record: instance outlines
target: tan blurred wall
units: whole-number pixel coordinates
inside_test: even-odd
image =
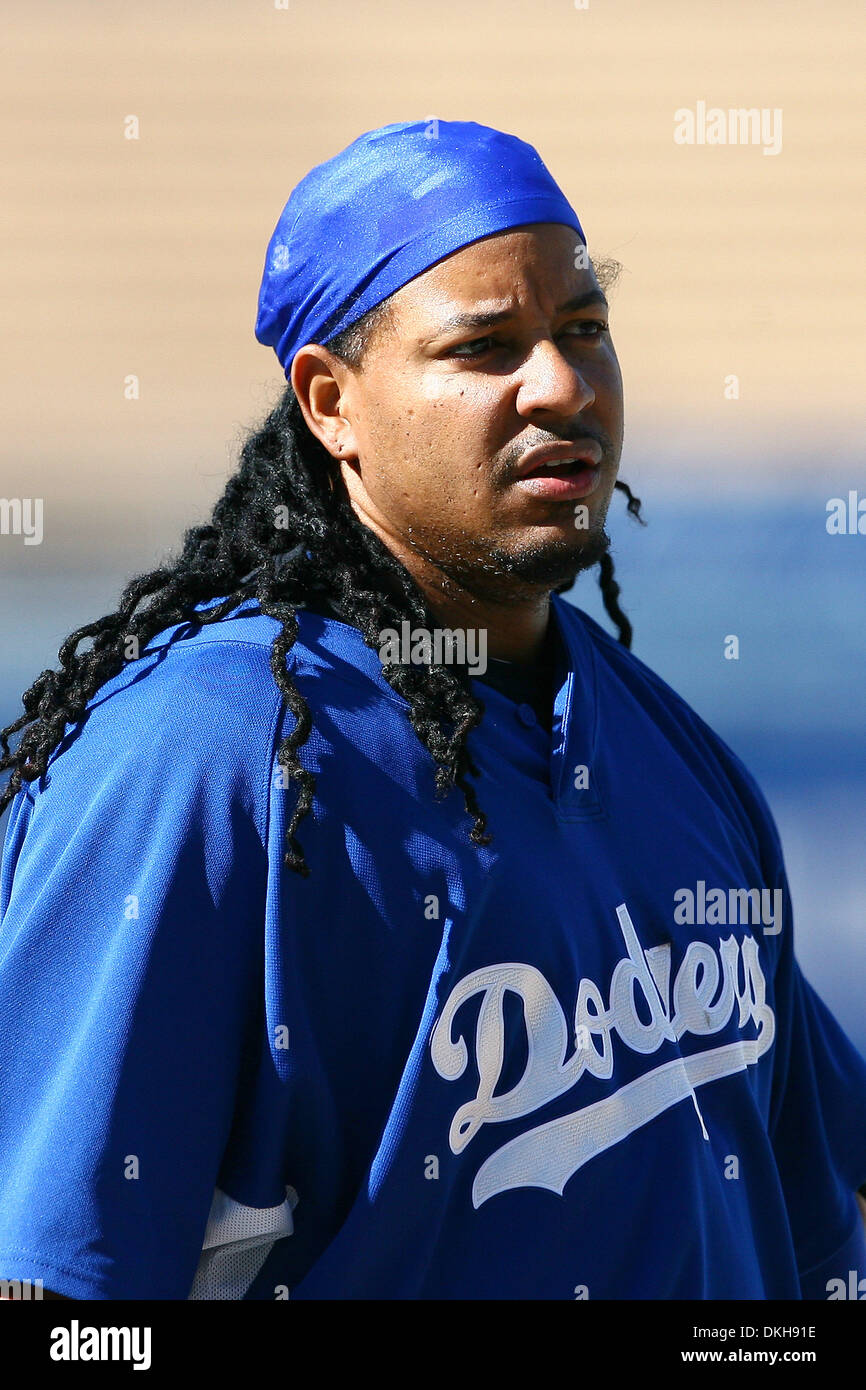
[[[747,478],[833,469],[860,446],[864,351],[864,18],[859,3],[590,0],[585,10],[568,0],[372,3],[242,0],[14,4],[4,0],[2,78],[2,495],[44,496],[53,557],[60,564],[90,545],[101,554],[160,543],[206,512],[234,463],[239,440],[277,395],[283,381],[275,356],[252,337],[264,249],[286,197],[302,174],[368,128],[433,115],[500,126],[534,143],[579,212],[594,252],[616,255],[627,268],[614,302],[614,333],[626,380],[628,475],[650,486],[684,476],[697,486],[725,466]],[[719,107],[782,108],[782,151],[767,157],[758,146],[677,146],[673,111],[700,101]],[[124,377],[140,377],[141,400],[124,401]],[[724,400],[724,377],[739,375],[740,400]],[[139,140],[124,139],[124,117],[140,120]]]

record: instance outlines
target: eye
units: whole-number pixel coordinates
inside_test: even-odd
[[[494,340],[488,336],[469,341],[469,342],[457,345],[451,349],[450,355],[455,356],[479,356],[487,349],[482,345],[490,345]]]
[[[587,337],[601,337],[609,331],[609,325],[607,321],[601,320],[580,320],[568,326],[568,332],[574,329],[581,330],[574,336]]]
[[[572,323],[561,331],[569,336],[599,340],[610,330],[606,320],[589,320],[583,319]],[[482,356],[493,347],[498,346],[498,340],[490,336],[485,336],[459,344],[451,349],[448,355],[459,358],[470,359]]]

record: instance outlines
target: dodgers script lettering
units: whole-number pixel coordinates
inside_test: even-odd
[[[736,1008],[738,1030],[754,1023],[757,1035],[675,1058],[652,1069],[605,1098],[521,1134],[492,1154],[479,1169],[472,1189],[475,1208],[494,1195],[516,1187],[537,1186],[562,1194],[567,1181],[582,1165],[683,1099],[691,1098],[697,1108],[695,1088],[753,1065],[772,1046],[776,1019],[766,1000],[766,983],[759,961],[759,947],[753,936],[720,938],[718,951],[704,941],[691,941],[670,988],[671,944],[642,949],[625,903],[615,909],[628,954],[613,969],[606,1008],[601,990],[591,979],[580,980],[574,1015],[575,1048],[569,1055],[572,1033],[553,989],[539,970],[524,963],[497,963],[464,977],[451,992],[431,1035],[431,1061],[442,1078],[454,1082],[464,1073],[470,1056],[464,1036],[452,1034],[456,1015],[469,998],[482,995],[475,1035],[475,1058],[479,1075],[477,1095],[456,1111],[448,1134],[452,1153],[461,1153],[483,1125],[525,1117],[575,1086],[585,1071],[606,1080],[614,1074],[613,1033],[633,1052],[652,1055],[666,1042],[675,1043],[685,1034],[707,1037],[727,1027]],[[521,999],[528,1051],[524,1073],[510,1092],[494,1095],[507,1053],[503,1001],[508,990]],[[649,1012],[649,1022],[642,1021],[635,1002],[638,990]]]

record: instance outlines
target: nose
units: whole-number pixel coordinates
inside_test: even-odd
[[[523,365],[516,404],[520,414],[528,416],[541,411],[572,417],[595,401],[595,390],[573,361],[569,362],[551,339],[540,339],[534,345]]]

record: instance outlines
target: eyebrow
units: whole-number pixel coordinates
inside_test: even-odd
[[[515,312],[513,306],[502,310],[483,313],[460,313],[450,316],[439,325],[426,341],[432,341],[456,330],[480,329],[493,327],[513,317]],[[560,306],[556,312],[560,314],[574,312],[598,303],[608,308],[608,302],[603,292],[599,289],[592,289],[582,294],[573,297]]]

